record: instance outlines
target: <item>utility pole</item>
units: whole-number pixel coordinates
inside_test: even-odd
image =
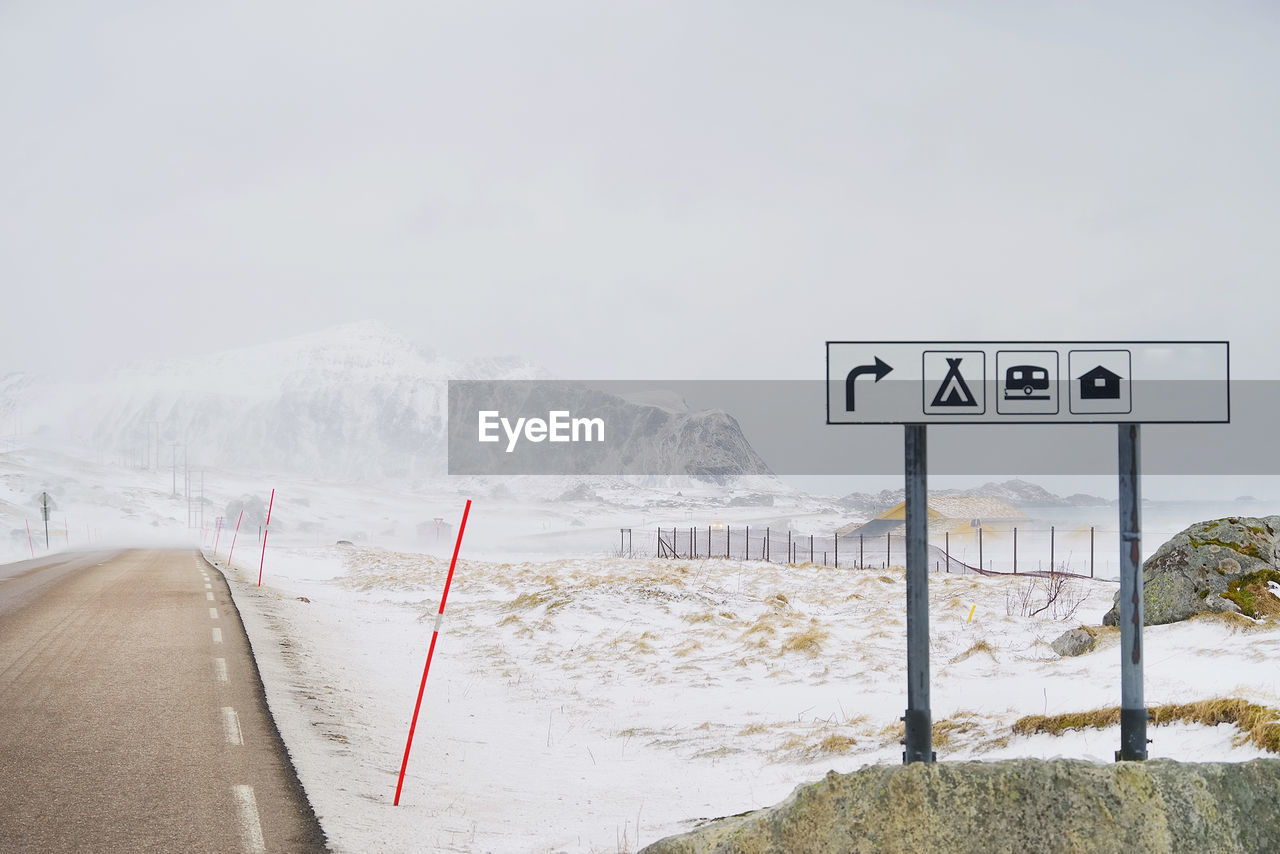
[[[49,496],[47,492],[42,492],[41,497],[42,514],[45,526],[46,542],[46,550],[49,550],[49,532],[48,525],[50,512],[49,501]]]

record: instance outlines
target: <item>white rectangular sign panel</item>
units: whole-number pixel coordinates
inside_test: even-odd
[[[1179,342],[827,342],[827,424],[985,423],[1229,423],[1229,342]]]

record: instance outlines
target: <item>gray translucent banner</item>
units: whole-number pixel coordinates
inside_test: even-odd
[[[448,471],[456,475],[686,475],[714,477],[744,474],[817,475],[889,475],[903,472],[903,429],[899,426],[826,424],[827,383],[823,381],[449,381]],[[1026,424],[931,424],[928,433],[928,470],[933,475],[1026,474],[1114,474],[1117,463],[1117,436],[1115,424],[1043,424],[1029,418]],[[1280,420],[1280,384],[1274,381],[1233,381],[1230,385],[1230,424],[1146,424],[1141,433],[1142,472],[1153,475],[1280,475],[1280,454],[1274,440]],[[1133,387],[1146,400],[1200,394],[1191,382],[1153,381]]]

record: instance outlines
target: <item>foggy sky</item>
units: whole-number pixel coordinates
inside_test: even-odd
[[[820,378],[827,339],[1230,339],[1233,377],[1275,378],[1280,172],[1280,6],[1270,2],[1032,3],[994,2],[349,2],[176,4],[10,1],[0,4],[0,247],[0,369],[89,373],[115,364],[205,353],[373,317],[449,356],[518,353],[565,377]]]

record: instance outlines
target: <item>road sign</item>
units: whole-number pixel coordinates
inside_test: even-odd
[[[827,342],[827,424],[903,424],[905,437],[906,606],[908,706],[905,713],[904,763],[933,761],[929,683],[926,430],[929,423],[1013,423],[1110,422],[1118,425],[1121,562],[1121,747],[1116,760],[1139,760],[1147,758],[1142,661],[1143,592],[1140,556],[1139,432],[1141,423],[1229,423],[1229,343],[1215,342]]]
[[[1229,419],[1229,343],[1201,341],[1093,342],[827,342],[827,424],[996,423],[1227,423]]]

